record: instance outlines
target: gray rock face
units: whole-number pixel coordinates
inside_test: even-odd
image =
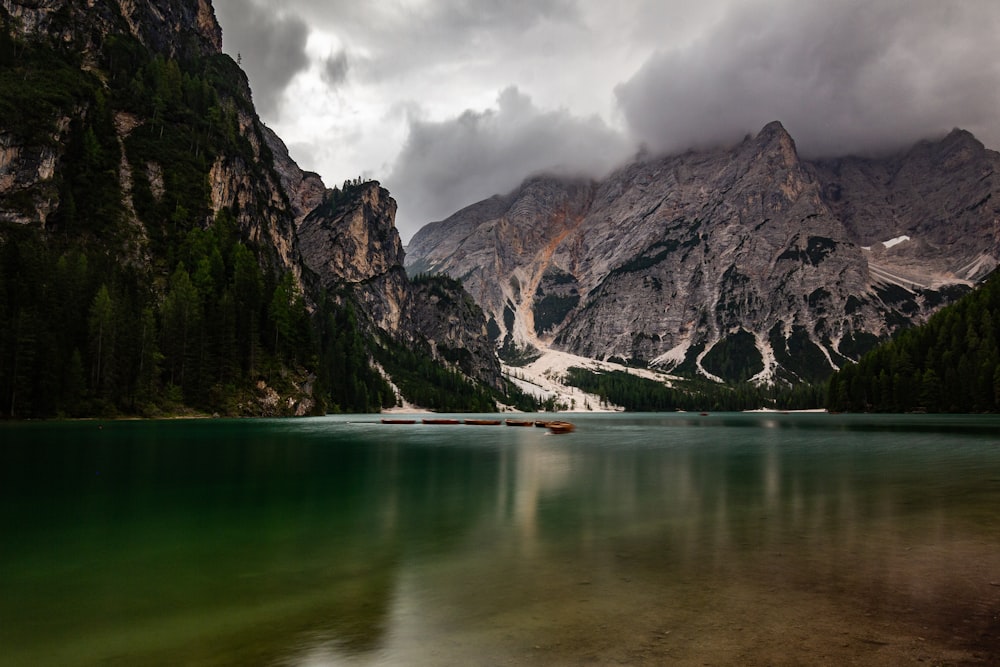
[[[793,140],[779,123],[772,123],[734,149],[697,152],[632,163],[598,184],[535,177],[509,195],[478,203],[419,231],[408,245],[409,272],[445,273],[462,281],[489,316],[502,346],[550,346],[593,358],[621,357],[733,380],[818,380],[900,327],[920,321],[995,267],[1000,253],[997,153],[984,149],[970,134],[957,131],[942,141],[921,143],[905,154],[879,160],[850,158],[814,163],[799,159]]]
[[[367,314],[377,326],[389,332],[397,333],[407,329],[403,316],[409,286],[403,267],[403,250],[394,222],[396,203],[377,182],[369,182],[341,195],[346,201],[339,203],[333,200],[333,192],[318,206],[305,216],[298,229],[298,236],[305,264],[320,277],[321,285],[330,290],[347,289],[364,305]]]
[[[0,0],[0,7],[13,19],[21,34],[29,36],[43,35],[69,45],[85,55],[92,55],[99,40],[109,34],[130,34],[152,51],[171,58],[197,53],[203,55],[220,52],[222,47],[222,31],[216,19],[210,0],[159,0],[155,3],[136,0],[112,0],[108,2],[79,2],[68,0]]]
[[[987,149],[967,131],[955,130],[940,142],[920,142],[905,154],[880,160],[852,158],[819,162],[812,165],[823,184],[823,200],[859,244],[871,249],[870,262],[878,267],[898,270],[902,276],[916,266],[924,273],[914,283],[917,287],[950,282],[956,279],[974,281],[981,279],[998,263],[1000,242],[1000,205],[994,195],[1000,192],[1000,155]],[[886,249],[881,242],[909,235],[909,241]]]
[[[455,366],[465,374],[497,389],[502,388],[502,370],[488,333],[486,319],[482,310],[456,280],[452,283],[441,279],[418,281],[412,285],[407,313],[412,317],[413,331],[420,338],[413,343],[426,343],[433,355]]]
[[[447,285],[439,281],[413,284],[405,273],[403,248],[394,223],[397,202],[377,182],[371,181],[348,189],[327,191],[321,203],[303,217],[298,228],[298,239],[305,265],[317,275],[322,286],[334,294],[348,294],[361,309],[368,322],[406,344],[421,348],[438,359],[460,369],[467,376],[499,389],[503,381],[500,365],[487,333],[486,320],[482,311],[459,284]]]

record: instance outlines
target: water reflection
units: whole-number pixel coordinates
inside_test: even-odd
[[[112,660],[146,664],[469,664],[490,660],[520,663],[681,663],[801,662],[902,661],[924,657],[970,662],[994,656],[995,613],[1000,607],[1000,538],[995,529],[1000,497],[1000,453],[990,418],[865,418],[818,415],[580,415],[573,436],[552,436],[537,428],[389,427],[348,418],[293,421],[46,426],[8,429],[0,455],[0,529],[8,538],[0,549],[0,664],[90,664]]]

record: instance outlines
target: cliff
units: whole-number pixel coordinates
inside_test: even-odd
[[[380,344],[416,345],[446,364],[494,388],[502,385],[495,354],[482,359],[478,340],[486,326],[456,298],[453,311],[439,307],[440,323],[424,309],[417,318],[410,311],[420,294],[404,275],[402,247],[394,223],[396,203],[375,181],[328,189],[318,175],[300,170],[281,141],[257,116],[246,76],[233,60],[221,52],[221,31],[208,0],[169,0],[152,4],[123,0],[0,0],[0,283],[9,286],[0,303],[0,412],[9,415],[174,410],[186,406],[237,414],[285,414],[328,408],[366,410],[394,402],[372,359]],[[446,348],[472,346],[478,353],[449,356],[475,362],[459,364],[436,352],[439,338]],[[260,387],[260,400],[236,401]]]
[[[942,305],[967,290],[994,267],[1000,254],[997,201],[999,154],[984,149],[970,134],[958,130],[939,142],[923,142],[904,154],[879,159],[803,160],[781,123],[772,123],[737,146],[636,161],[597,183],[536,176],[510,194],[481,202],[420,230],[409,243],[407,260],[410,272],[439,272],[461,279],[491,319],[501,349],[554,348],[593,358],[619,358],[726,380],[819,380],[897,330],[921,322]]]

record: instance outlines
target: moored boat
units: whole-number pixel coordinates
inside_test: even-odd
[[[425,418],[420,421],[424,424],[441,425],[450,425],[461,424],[460,420],[456,419],[448,418]]]
[[[518,427],[532,426],[534,422],[529,420],[524,420],[506,419],[504,423],[508,426],[520,426]]]
[[[382,424],[415,424],[417,420],[413,419],[400,419],[386,418],[382,418],[381,421]]]
[[[552,434],[561,434],[570,433],[575,430],[575,426],[571,423],[566,421],[551,421],[547,423],[547,427]]]
[[[534,422],[534,426],[540,428],[545,428],[549,425],[550,421],[544,420],[537,420]]]
[[[502,420],[479,419],[467,419],[463,421],[467,425],[500,425]]]

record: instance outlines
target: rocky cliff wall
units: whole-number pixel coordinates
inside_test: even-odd
[[[966,133],[956,132],[940,142],[924,142],[905,154],[879,160],[848,159],[815,163],[800,159],[793,140],[778,122],[731,149],[695,152],[635,162],[597,184],[533,177],[510,195],[492,198],[420,230],[407,248],[410,272],[442,272],[462,280],[496,326],[500,345],[554,347],[594,358],[618,357],[695,371],[718,379],[817,380],[902,326],[917,323],[997,265],[997,156]]]
[[[222,46],[222,31],[216,19],[214,9],[208,0],[159,0],[155,3],[132,0],[0,0],[0,8],[21,36],[50,40],[83,54],[92,64],[106,36],[114,34],[130,34],[153,52],[171,58],[220,53]]]

